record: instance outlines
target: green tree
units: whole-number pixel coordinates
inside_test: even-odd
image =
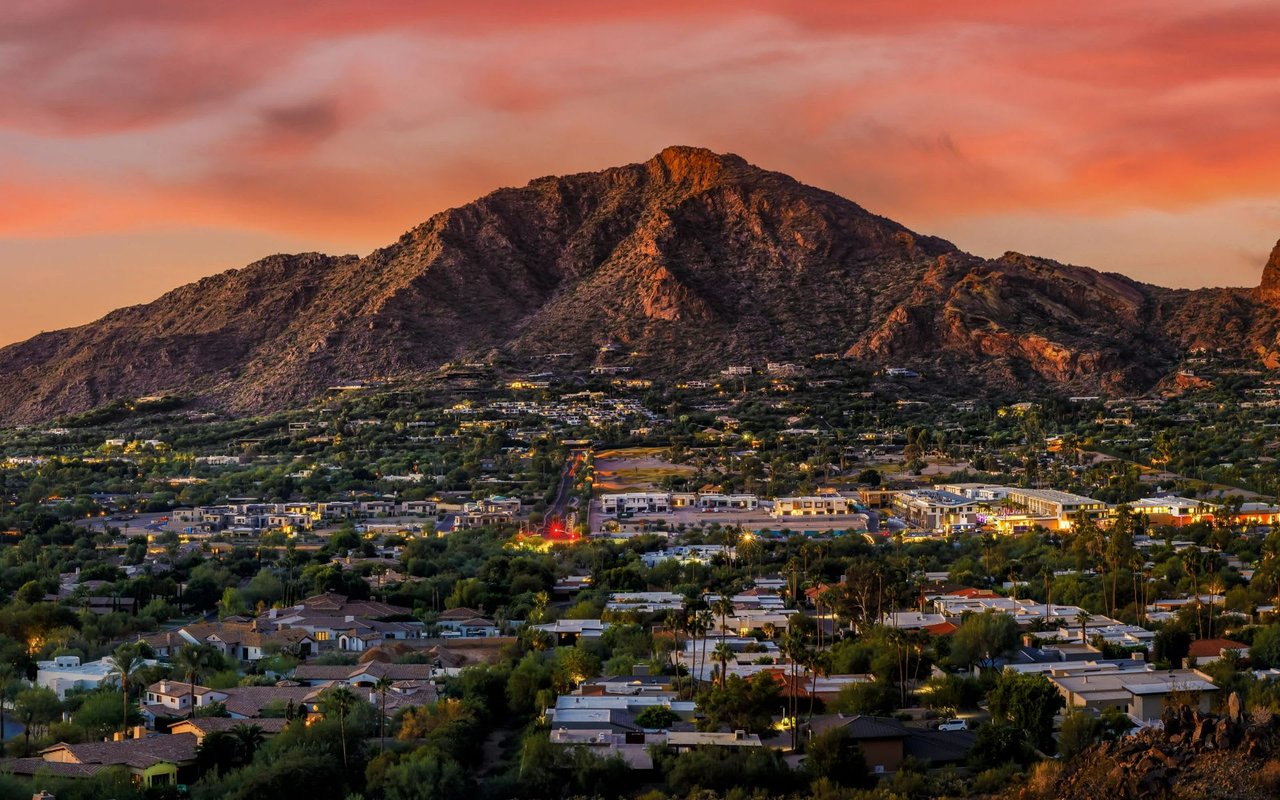
[[[1023,674],[1004,672],[999,675],[994,686],[988,695],[988,703],[993,719],[1018,729],[1028,742],[1043,752],[1052,753],[1054,748],[1053,727],[1055,714],[1065,706],[1065,701],[1055,686],[1042,675]]]
[[[34,729],[47,725],[58,718],[61,712],[62,705],[54,691],[41,687],[32,687],[22,691],[17,695],[14,705],[14,715],[24,727],[25,751],[29,753],[31,736]]]
[[[1280,625],[1274,624],[1263,628],[1255,634],[1252,645],[1249,651],[1250,660],[1253,666],[1260,669],[1265,669],[1280,666]]]
[[[0,746],[2,746],[4,738],[6,708],[9,698],[9,692],[16,679],[16,668],[12,663],[0,662]]]
[[[121,702],[118,691],[102,689],[88,694],[73,715],[72,722],[82,728],[91,739],[100,739],[109,735],[116,727],[119,721],[119,710]],[[141,716],[131,708],[127,724],[131,725],[136,723]]]
[[[461,798],[474,795],[475,789],[468,775],[468,771],[451,758],[431,748],[417,749],[385,770],[378,780],[369,782],[370,796],[384,797],[388,800],[431,800],[435,798]]]
[[[996,659],[1013,651],[1019,642],[1019,631],[1016,623],[1010,615],[988,611],[980,614],[974,614],[965,619],[952,637],[951,648],[951,659],[953,663],[966,666],[977,665],[988,668],[994,666]]]
[[[679,720],[679,716],[668,707],[660,705],[649,705],[642,710],[635,716],[635,722],[639,727],[652,730],[662,730],[668,728]]]
[[[837,727],[814,736],[805,746],[806,756],[804,767],[813,780],[826,779],[841,786],[869,788],[869,778],[867,764],[863,753],[856,740],[852,739],[845,728]]]
[[[744,730],[765,736],[773,731],[773,716],[779,708],[782,695],[782,686],[770,673],[761,672],[747,680],[735,675],[730,676],[724,686],[714,685],[699,697],[699,708],[705,716],[699,722],[699,727],[706,730],[718,730],[726,727],[732,730]]]

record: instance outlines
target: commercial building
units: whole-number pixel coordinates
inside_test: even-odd
[[[1021,506],[1032,516],[1058,519],[1060,530],[1067,530],[1073,527],[1076,522],[1086,519],[1097,521],[1104,519],[1108,515],[1109,508],[1107,504],[1090,498],[1056,490],[1024,489],[1011,489],[1006,498],[1009,503]]]
[[[671,495],[663,492],[639,492],[635,493],[614,493],[601,495],[601,509],[604,514],[641,513],[668,513],[671,509]]]
[[[851,513],[850,503],[849,499],[838,495],[824,495],[820,496],[785,497],[775,499],[771,515],[776,518],[806,517],[817,516],[843,516]]]
[[[978,519],[978,505],[976,501],[947,491],[931,489],[922,489],[899,492],[894,499],[894,513],[914,527],[934,531],[976,526]]]

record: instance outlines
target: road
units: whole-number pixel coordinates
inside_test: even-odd
[[[558,484],[555,497],[548,507],[544,516],[543,527],[543,533],[549,532],[554,524],[562,522],[566,515],[572,496],[573,487],[579,470],[585,461],[586,450],[573,450],[568,456]]]

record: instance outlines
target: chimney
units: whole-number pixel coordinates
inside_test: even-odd
[[[169,694],[169,682],[167,679],[160,682],[160,694]]]
[[[121,731],[113,732],[112,742],[121,742],[125,740],[125,733]]]
[[[133,727],[133,739],[142,739],[146,738],[147,734],[145,727],[142,725],[138,725]]]

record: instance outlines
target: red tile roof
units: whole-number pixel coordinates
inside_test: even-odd
[[[1238,650],[1247,653],[1249,649],[1248,645],[1237,641],[1220,638],[1213,639],[1198,639],[1192,642],[1189,649],[1189,656],[1193,658],[1216,658],[1222,655],[1223,651],[1232,650]]]

